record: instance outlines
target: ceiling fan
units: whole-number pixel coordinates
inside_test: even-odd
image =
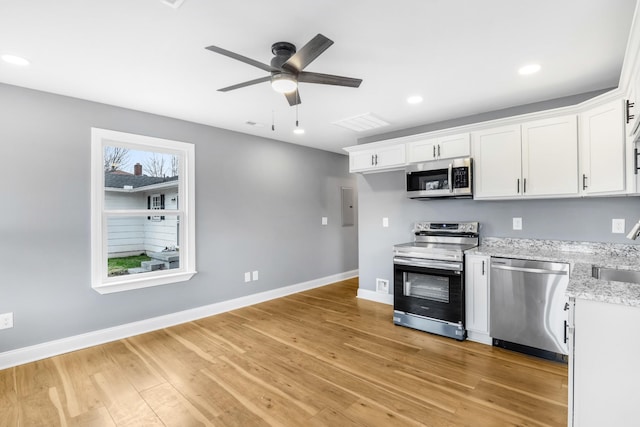
[[[225,92],[260,83],[270,81],[274,90],[284,94],[289,104],[293,106],[301,103],[298,87],[299,82],[353,87],[357,88],[362,83],[361,79],[303,71],[308,65],[333,44],[333,41],[319,33],[297,52],[295,45],[288,42],[278,42],[273,44],[271,49],[274,56],[269,65],[260,62],[216,46],[208,46],[206,49],[229,57],[259,68],[270,73],[271,75],[218,89],[218,91]]]

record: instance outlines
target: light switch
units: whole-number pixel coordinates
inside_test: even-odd
[[[322,217],[321,220],[321,224],[323,225],[327,225],[328,223],[328,217]]]
[[[244,275],[244,281],[246,282],[250,282],[251,280],[251,273],[249,272],[245,272]]]
[[[383,217],[382,220],[382,226],[385,227],[389,227],[389,219],[387,217]]]
[[[259,274],[257,270],[252,272],[252,279],[253,281],[257,281],[259,278]]]

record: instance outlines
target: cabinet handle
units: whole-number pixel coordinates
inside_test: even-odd
[[[526,193],[526,185],[527,181],[525,177],[523,180],[523,194]]]
[[[586,190],[588,186],[587,186],[586,182],[587,178],[586,174],[583,174],[582,180],[583,182],[582,184],[583,190]]]
[[[438,158],[439,158],[441,154],[440,153],[440,146],[438,143],[437,154]]]
[[[568,324],[566,320],[564,322],[564,338],[563,342],[566,343],[567,343],[567,332]]]
[[[375,158],[375,165],[378,165],[378,156],[376,153]]]
[[[373,166],[375,165],[374,160],[374,156],[372,153],[371,158],[371,165]]]
[[[631,102],[628,100],[626,100],[626,122],[627,124],[632,120],[634,119],[634,115],[630,114],[630,109],[633,108],[635,103]]]
[[[485,262],[483,259],[482,264],[482,276],[486,275],[485,274]]]
[[[518,177],[517,182],[517,194],[521,193],[520,192],[520,180]]]
[[[436,158],[436,147],[434,144],[433,149],[433,158]]]

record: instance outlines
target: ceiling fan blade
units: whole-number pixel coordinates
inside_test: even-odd
[[[226,92],[244,87],[264,82],[266,82],[270,81],[271,77],[272,76],[265,76],[267,77],[263,77],[256,79],[252,80],[241,83],[227,87],[219,89],[217,90],[221,92]]]
[[[358,88],[362,82],[362,79],[358,79],[354,78],[339,76],[326,74],[310,72],[303,72],[305,71],[299,73],[297,78],[299,82],[333,85],[351,87]]]
[[[227,50],[216,46],[209,46],[205,48],[211,51],[237,60],[256,67],[268,72],[277,71],[279,70],[268,65],[252,59],[233,52]]]
[[[302,103],[300,98],[299,91],[296,89],[295,91],[287,93],[284,93],[284,94],[288,101],[290,106],[294,106]]]
[[[298,72],[302,70],[334,43],[333,41],[320,34],[317,35],[300,49],[283,64],[283,68],[287,68]]]

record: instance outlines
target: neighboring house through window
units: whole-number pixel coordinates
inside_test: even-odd
[[[92,287],[100,293],[108,293],[189,280],[195,273],[194,186],[194,148],[192,144],[101,129],[92,128]]]

